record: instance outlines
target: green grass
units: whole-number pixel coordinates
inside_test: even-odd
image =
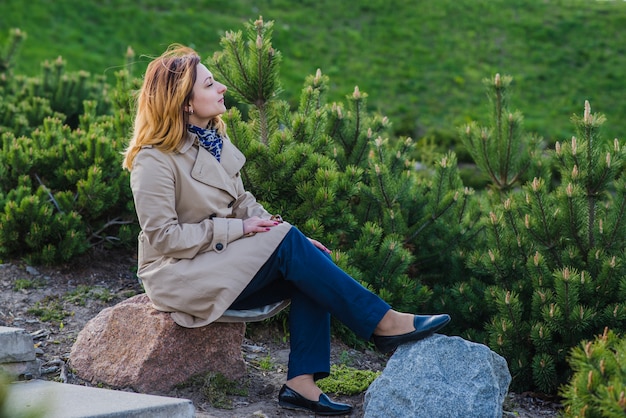
[[[331,78],[330,99],[340,101],[357,86],[369,94],[369,105],[390,117],[398,133],[418,138],[429,132],[454,132],[458,126],[470,120],[486,121],[485,114],[488,109],[481,80],[498,72],[514,76],[516,89],[512,105],[525,114],[527,130],[539,133],[550,142],[571,138],[571,114],[581,114],[585,100],[589,100],[593,111],[606,114],[608,121],[604,132],[610,137],[623,137],[626,130],[626,84],[626,2],[577,0],[438,0],[434,2],[407,0],[357,0],[349,2],[300,0],[214,1],[179,2],[160,0],[121,1],[33,0],[3,0],[0,4],[0,43],[8,36],[9,28],[18,27],[29,34],[19,56],[16,71],[28,75],[37,75],[41,62],[63,56],[71,71],[82,69],[111,77],[123,62],[126,49],[130,45],[137,53],[134,73],[139,76],[147,63],[147,56],[159,55],[171,42],[190,44],[204,57],[220,49],[219,40],[226,30],[242,30],[243,24],[260,16],[275,22],[273,45],[284,54],[281,75],[285,98],[295,105],[305,78],[319,68]]]

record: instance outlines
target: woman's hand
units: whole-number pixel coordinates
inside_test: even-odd
[[[308,238],[313,245],[324,252],[329,254],[332,252],[320,242],[314,239]]]
[[[274,220],[263,219],[257,216],[254,216],[243,220],[243,229],[244,235],[252,234],[262,232],[267,232],[273,227],[279,224],[279,222]]]

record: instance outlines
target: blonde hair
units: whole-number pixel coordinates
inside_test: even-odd
[[[131,170],[135,158],[142,146],[151,145],[165,152],[173,152],[177,150],[186,136],[186,128],[188,121],[188,114],[185,107],[193,97],[193,88],[197,75],[197,66],[201,61],[199,55],[191,48],[177,44],[172,44],[162,55],[150,62],[146,70],[142,86],[138,93],[136,104],[136,113],[132,137],[124,154],[123,168]],[[218,130],[221,134],[225,134],[225,125],[220,116],[216,116],[209,124]]]

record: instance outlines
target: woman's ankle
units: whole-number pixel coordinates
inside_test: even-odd
[[[390,336],[399,335],[411,332],[415,329],[413,325],[413,314],[403,313],[392,310],[389,310],[383,317],[374,331],[374,335],[383,336]]]
[[[312,375],[300,375],[288,380],[287,380],[286,384],[288,387],[307,399],[314,401],[318,401],[320,396],[323,392],[316,385]]]

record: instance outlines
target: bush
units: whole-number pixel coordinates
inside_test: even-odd
[[[582,341],[580,345],[572,349],[569,362],[574,373],[569,383],[561,389],[560,393],[563,397],[565,409],[563,415],[569,417],[592,418],[596,417],[611,418],[624,417],[626,413],[626,339],[605,328],[604,333],[591,341]]]

